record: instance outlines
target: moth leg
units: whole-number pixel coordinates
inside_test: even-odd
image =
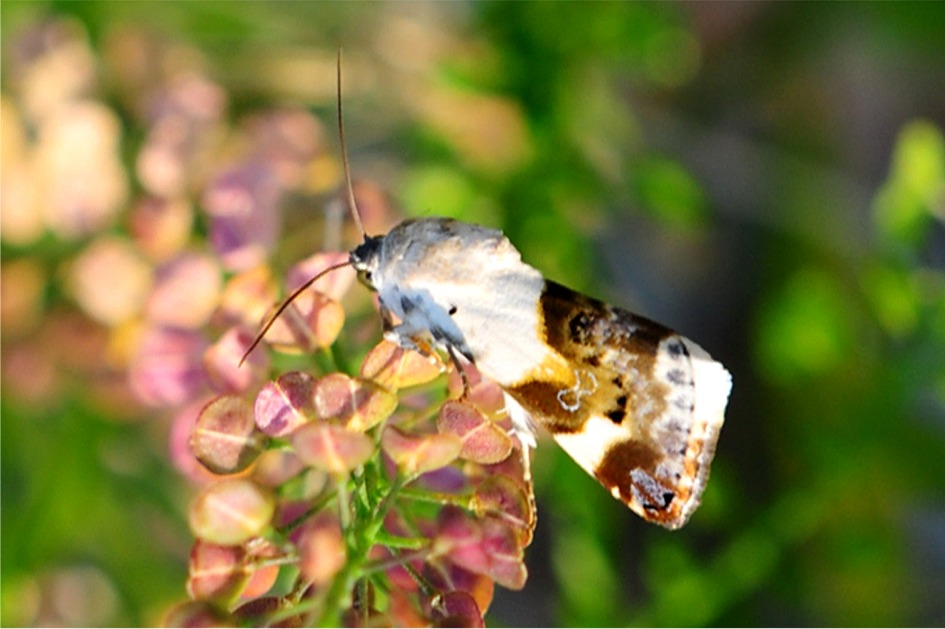
[[[460,375],[463,386],[463,392],[459,400],[466,400],[470,394],[471,388],[468,376],[452,345],[446,345],[446,348],[452,363]]]
[[[432,340],[428,331],[405,322],[396,325],[388,310],[381,308],[383,327],[383,338],[405,349],[417,351],[425,355],[430,355],[433,349]]]
[[[529,506],[530,520],[530,528],[533,532],[537,524],[537,502],[534,490],[534,484],[531,472],[531,447],[520,438],[523,473],[523,480],[525,483]]]

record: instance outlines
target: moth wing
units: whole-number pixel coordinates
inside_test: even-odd
[[[600,410],[591,411],[581,431],[553,434],[557,443],[588,472],[641,517],[672,529],[682,527],[699,505],[707,482],[731,386],[731,376],[720,363],[716,362],[699,346],[685,337],[674,335],[663,340],[657,350],[652,380],[635,374],[599,403]],[[625,399],[624,413],[618,424],[618,401]],[[600,369],[600,379],[608,374],[606,369]],[[613,406],[607,408],[604,399],[612,400]]]
[[[540,302],[546,342],[567,364],[570,378],[537,376],[530,382],[509,391],[537,422],[550,431],[559,445],[589,473],[643,518],[673,529],[683,526],[698,506],[708,478],[731,387],[731,377],[727,370],[696,343],[655,322],[587,297],[548,281]]]

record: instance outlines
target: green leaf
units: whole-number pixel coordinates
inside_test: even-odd
[[[707,217],[705,196],[699,184],[689,172],[680,164],[673,160],[661,158],[651,158],[634,166],[632,176],[633,180],[632,185],[635,193],[645,208],[656,218],[670,226],[690,230],[698,228],[703,225]]]
[[[890,176],[878,192],[874,201],[874,214],[877,232],[883,241],[895,247],[911,250],[921,246],[931,217],[937,213],[940,219],[945,219],[945,206],[945,140],[937,127],[926,121],[914,121],[903,128],[898,138],[892,161]]]
[[[796,273],[764,307],[757,328],[757,352],[764,372],[774,380],[791,381],[799,378],[821,376],[834,369],[854,353],[858,337],[850,314],[853,309],[846,296],[847,292],[837,279],[822,269],[807,269]]]

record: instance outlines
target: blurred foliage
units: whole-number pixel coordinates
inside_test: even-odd
[[[301,106],[318,114],[333,148],[334,50],[345,47],[347,130],[355,176],[377,182],[407,214],[451,216],[503,228],[528,261],[550,277],[674,325],[706,348],[734,373],[733,394],[705,502],[686,529],[672,533],[641,523],[552,446],[543,442],[534,462],[540,514],[536,540],[526,555],[531,580],[522,592],[498,591],[487,621],[516,625],[941,625],[945,617],[945,114],[945,4],[858,5],[579,3],[398,4],[19,2],[2,2],[3,187],[2,578],[2,624],[153,624],[183,595],[189,539],[184,519],[190,489],[170,470],[170,417],[134,401],[122,375],[135,326],[124,321],[127,309],[89,311],[75,285],[77,259],[105,234],[128,240],[131,208],[152,184],[136,159],[149,141],[148,100],[157,78],[183,70],[211,78],[223,104],[206,115],[203,140],[268,106]],[[89,50],[48,89],[76,90],[102,106],[82,113],[111,139],[86,148],[94,197],[115,214],[12,215],[20,157],[43,139],[19,69],[43,42],[27,38],[45,20],[58,21]],[[337,148],[304,175],[309,196],[282,198],[284,233],[276,259],[292,262],[320,247],[317,226],[338,182]],[[246,138],[230,133],[195,179],[232,161]],[[211,221],[201,214],[183,237],[205,245]],[[186,190],[195,206],[212,205],[197,189]],[[70,200],[77,188],[48,191]]]

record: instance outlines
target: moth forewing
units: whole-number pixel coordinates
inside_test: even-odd
[[[699,503],[721,425],[731,382],[728,372],[695,343],[654,322],[590,298],[547,280],[537,306],[539,317],[538,335],[544,346],[527,377],[517,383],[501,382],[511,396],[588,472],[642,517],[673,529],[683,525]]]

